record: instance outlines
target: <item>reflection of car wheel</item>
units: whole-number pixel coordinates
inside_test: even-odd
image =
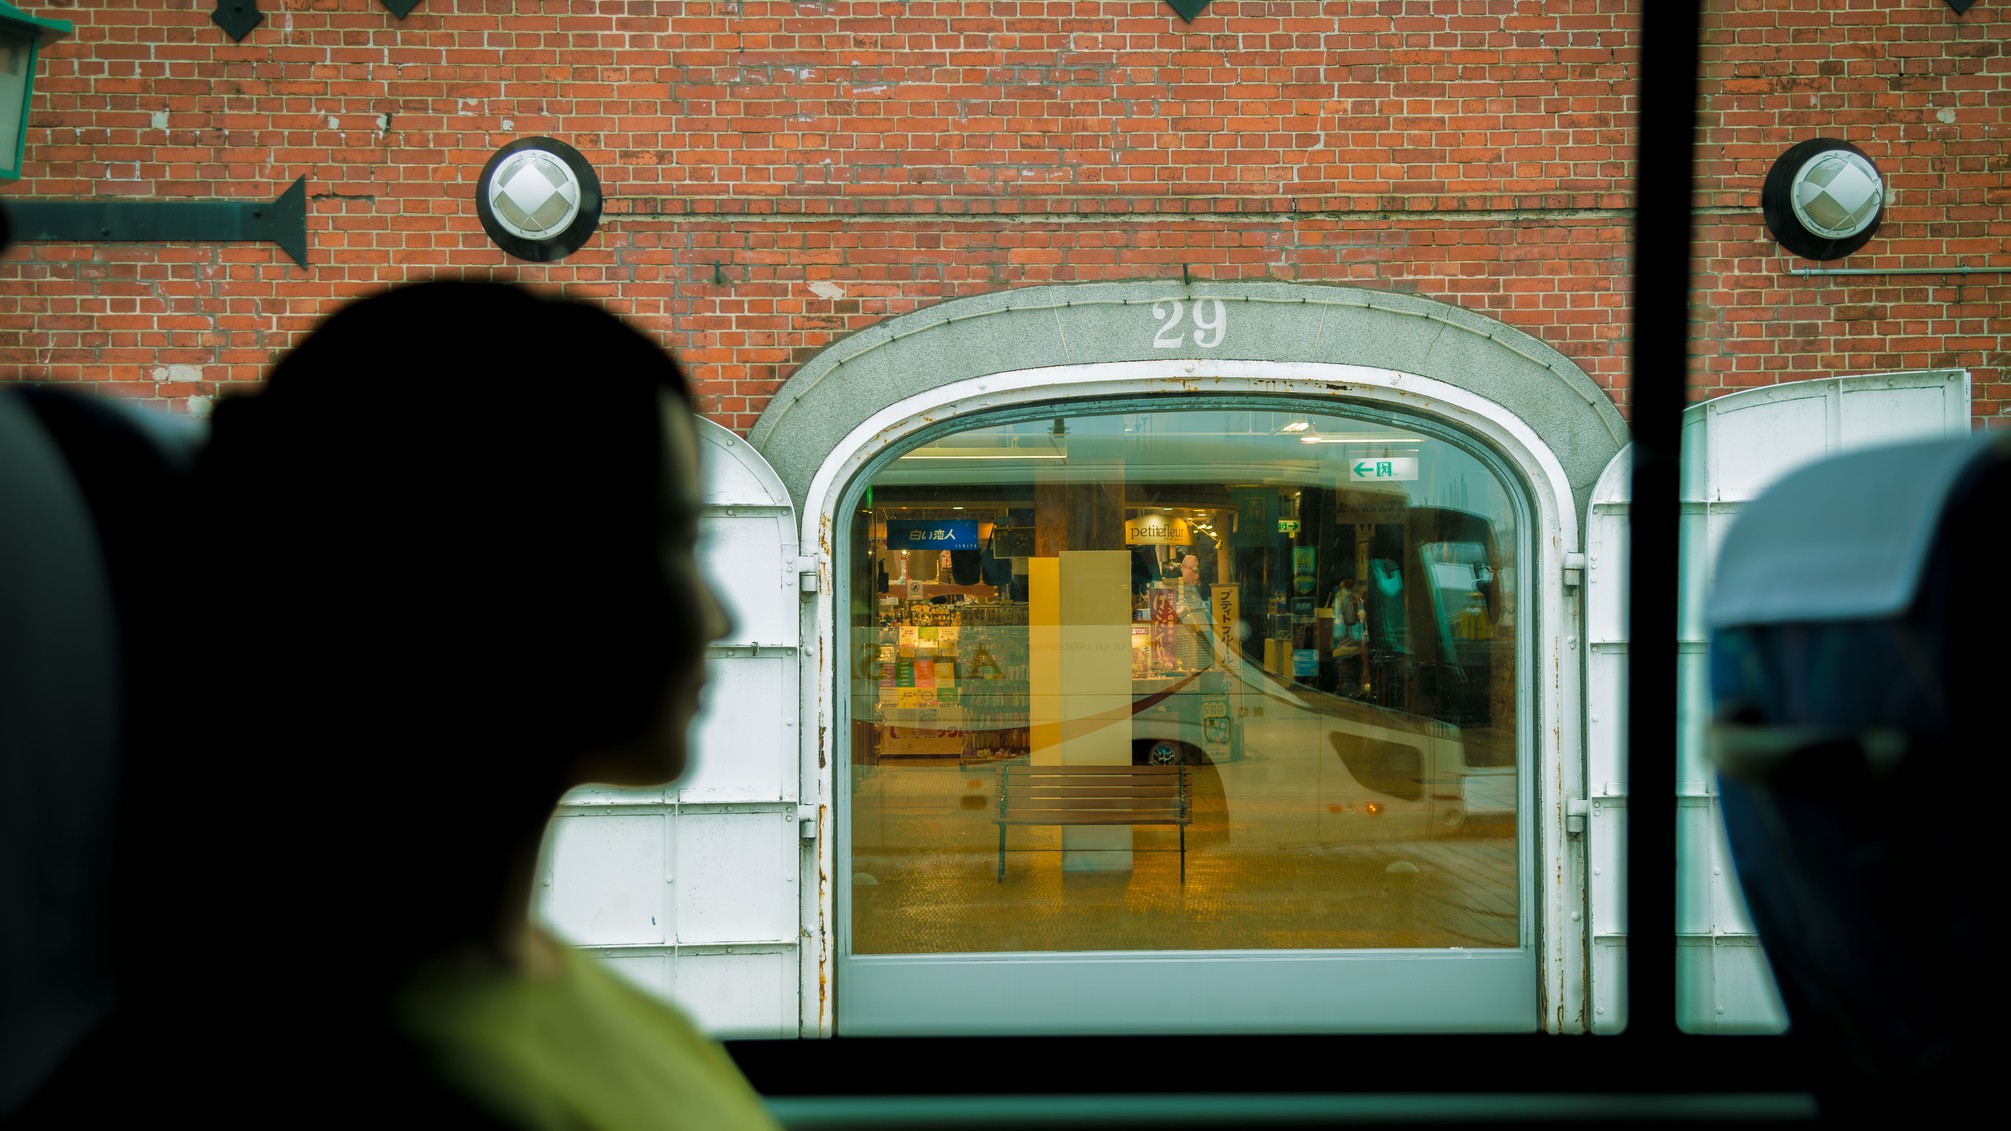
[[[1182,748],[1179,743],[1169,740],[1158,740],[1151,743],[1147,752],[1147,760],[1150,765],[1170,765],[1179,764],[1184,761]]]
[[[1465,825],[1467,815],[1464,809],[1450,809],[1441,813],[1439,817],[1439,829],[1442,834],[1449,835],[1455,835],[1461,832]]]

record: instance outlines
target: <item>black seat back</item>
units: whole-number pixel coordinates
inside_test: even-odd
[[[0,387],[0,908],[0,1120],[45,1104],[51,1079],[115,1013],[127,958],[121,940],[135,938],[140,909],[127,900],[130,858],[147,851],[131,837],[134,788],[161,765],[151,754],[166,747],[175,634],[169,623],[188,594],[174,585],[176,484],[192,460],[202,432],[189,422],[56,387]]]
[[[1997,814],[1992,812],[2005,744],[1996,707],[2005,695],[2011,660],[1995,633],[2002,586],[1998,527],[2011,507],[2011,442],[1975,437],[1867,450],[1833,458],[1790,475],[1749,506],[1725,538],[1707,616],[1711,625],[1712,752],[1737,871],[1790,1016],[1792,1035],[1809,1046],[1837,1103],[1951,1103],[1983,1085],[1984,1027],[2004,993],[1982,949]]]

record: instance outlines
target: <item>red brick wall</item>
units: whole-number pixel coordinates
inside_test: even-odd
[[[1803,376],[1926,367],[1963,367],[1972,370],[1976,415],[1982,425],[2011,423],[2011,321],[2011,275],[1797,278],[1793,267],[1938,268],[1961,263],[2011,269],[2011,12],[2002,4],[1978,3],[1959,18],[1941,1],[1722,0],[1712,5],[1704,52],[1698,271],[1702,289],[1694,305],[1693,382],[1699,397]],[[1885,176],[1889,200],[1881,230],[1863,250],[1843,260],[1819,265],[1795,259],[1776,246],[1757,211],[1758,187],[1779,152],[1796,141],[1819,136],[1842,138],[1868,152]]]
[[[38,0],[29,10],[77,24],[41,66],[20,197],[271,198],[305,174],[311,267],[302,270],[271,245],[18,244],[0,263],[0,355],[23,378],[91,382],[107,393],[200,408],[222,388],[256,380],[275,356],[338,302],[382,283],[446,273],[514,279],[602,299],[661,335],[690,363],[712,416],[744,432],[795,365],[846,332],[950,298],[1032,284],[1179,277],[1341,282],[1417,293],[1488,314],[1554,345],[1626,403],[1631,154],[1638,0],[1341,0],[1217,1],[1190,26],[1157,0],[489,4],[427,0],[400,22],[371,0],[263,0],[267,22],[234,44],[189,0]],[[1896,194],[1881,234],[1846,266],[2011,265],[2011,67],[2002,51],[2011,17],[1991,0],[1958,17],[1939,0],[1719,0],[1707,16],[1695,380],[1698,396],[1799,377],[1940,365],[1973,370],[1979,419],[2005,416],[2009,276],[1798,279],[1759,218],[1758,185],[1781,150],[1811,136],[1842,136],[1869,151]],[[573,257],[543,266],[509,258],[483,235],[472,202],[474,178],[494,148],[530,133],[563,138],[593,160],[608,198],[602,229]],[[382,392],[358,374],[359,399]]]

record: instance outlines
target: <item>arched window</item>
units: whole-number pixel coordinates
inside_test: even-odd
[[[913,311],[831,344],[779,389],[748,437],[787,489],[832,584],[808,605],[806,668],[804,791],[834,818],[814,857],[816,996],[805,981],[805,1026],[827,1034],[1583,1030],[1588,1017],[1584,844],[1563,816],[1584,791],[1573,560],[1591,487],[1626,435],[1607,397],[1564,356],[1502,323],[1420,297],[1326,285],[1138,283],[1015,289]],[[1159,797],[1165,812],[1112,803],[1112,789]]]
[[[1251,397],[1154,397],[1024,405],[925,429],[888,448],[854,481],[836,554],[850,739],[840,773],[839,1032],[1215,1030],[1259,1024],[1341,1029],[1537,1027],[1529,795],[1529,503],[1503,459],[1445,424],[1367,404]]]

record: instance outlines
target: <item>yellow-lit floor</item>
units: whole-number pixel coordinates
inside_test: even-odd
[[[854,769],[852,808],[852,951],[859,954],[1012,951],[1511,947],[1518,939],[1515,840],[1510,829],[1447,831],[1418,807],[1368,808],[1368,801],[1325,780],[1319,759],[1259,758],[1193,769],[1194,824],[1188,829],[1184,885],[1176,829],[1144,827],[1129,831],[1131,851],[1065,851],[1061,829],[1017,827],[1008,830],[1004,877],[1000,881],[993,770],[947,762],[886,763]],[[1071,848],[1107,830],[1070,829]]]

